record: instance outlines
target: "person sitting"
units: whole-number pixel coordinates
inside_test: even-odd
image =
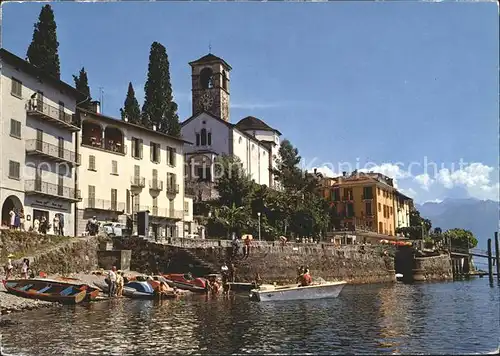
[[[302,277],[305,272],[305,268],[302,266],[301,266],[297,268],[297,274],[296,283],[300,283],[302,279]]]
[[[301,277],[301,282],[300,286],[310,286],[312,283],[312,278],[310,274],[309,269],[306,267],[304,271],[304,273]]]

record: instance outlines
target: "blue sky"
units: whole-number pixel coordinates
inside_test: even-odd
[[[400,188],[420,202],[448,197],[470,197],[498,199],[499,111],[498,65],[499,61],[498,12],[496,3],[354,2],[318,3],[262,3],[154,2],[62,3],[52,3],[57,21],[62,78],[69,83],[83,65],[87,70],[94,100],[99,98],[99,86],[104,88],[104,114],[118,117],[125,98],[128,82],[132,81],[141,105],[151,43],[159,40],[167,49],[175,98],[179,106],[179,115],[182,121],[191,115],[189,62],[207,54],[211,42],[212,53],[225,59],[233,68],[231,75],[231,121],[235,122],[248,115],[259,117],[282,132],[300,151],[306,167],[337,173],[347,167],[362,168],[370,161],[379,170],[396,178]],[[3,3],[2,47],[24,58],[42,3]],[[423,170],[424,157],[438,165],[437,169]],[[457,169],[460,159],[469,164]]]

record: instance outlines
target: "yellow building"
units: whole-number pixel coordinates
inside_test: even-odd
[[[395,236],[395,232],[397,220],[395,208],[397,198],[399,194],[393,185],[393,180],[379,173],[359,173],[355,172],[349,176],[344,172],[343,176],[335,178],[324,178],[322,182],[323,189],[323,196],[330,201],[335,212],[332,221],[332,230],[360,230],[376,232],[380,234]]]

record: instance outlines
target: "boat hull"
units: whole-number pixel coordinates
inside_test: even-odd
[[[302,287],[292,286],[278,287],[257,289],[251,290],[250,299],[262,302],[273,301],[300,300],[331,298],[335,298],[339,295],[346,283],[347,282],[333,282],[310,286]]]
[[[44,301],[55,302],[63,304],[77,304],[81,302],[86,298],[87,294],[86,290],[78,290],[75,286],[71,295],[63,295],[59,292],[50,293],[49,283],[43,283],[39,281],[27,280],[18,281],[14,280],[2,281],[8,293],[21,297],[32,299],[36,299]],[[29,285],[35,287],[39,290],[27,288],[26,290],[20,289],[24,286]],[[60,289],[67,288],[69,286],[63,284]],[[39,292],[45,288],[49,292]]]

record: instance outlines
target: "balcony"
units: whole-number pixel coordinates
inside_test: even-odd
[[[178,194],[179,192],[179,184],[167,184],[167,194]]]
[[[143,177],[132,176],[131,179],[130,184],[131,182],[131,187],[138,188],[144,188],[145,186],[145,178]]]
[[[98,123],[86,120],[82,124],[82,146],[115,154],[120,155],[127,155],[127,147],[124,143],[124,134],[119,128],[108,126],[104,131]]]
[[[27,110],[27,114],[31,116],[38,117],[42,119],[50,122],[62,128],[64,128],[72,132],[76,132],[80,130],[73,114],[69,114],[64,111],[64,108],[57,108],[46,103],[42,100],[38,99],[30,99],[28,103]]]
[[[148,210],[151,216],[156,218],[165,219],[182,220],[184,216],[184,212],[179,210],[175,210],[163,208],[160,208],[156,206],[140,206],[140,211],[143,211]]]
[[[111,200],[106,200],[91,198],[86,198],[88,199],[84,199],[83,204],[84,209],[101,210],[106,211],[121,212],[125,210],[125,203],[115,201]]]
[[[80,165],[81,159],[81,155],[74,152],[52,144],[38,140],[34,139],[26,140],[25,148],[28,155],[35,155],[42,156],[55,161],[60,162],[66,162],[73,165]]]
[[[157,191],[162,191],[163,189],[163,182],[162,180],[154,179],[149,181],[149,186],[150,190]]]
[[[35,179],[31,180],[25,180],[25,194],[37,194],[44,195],[61,199],[70,201],[75,202],[81,201],[80,189],[79,190],[61,185],[45,182],[40,179]]]

